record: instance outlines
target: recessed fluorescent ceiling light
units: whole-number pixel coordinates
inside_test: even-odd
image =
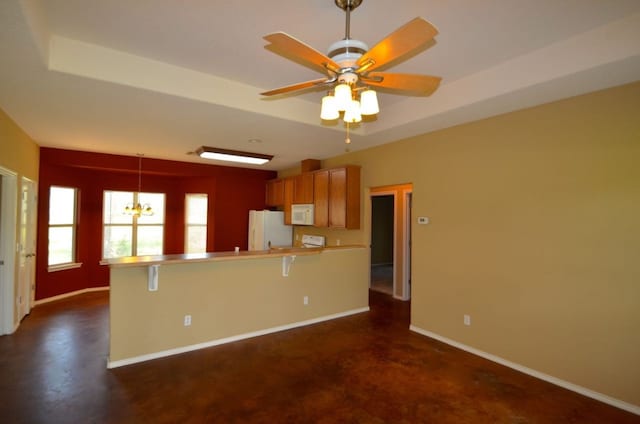
[[[205,146],[200,146],[196,151],[199,156],[206,159],[235,162],[260,165],[267,163],[273,158],[273,155],[269,155],[247,152],[232,150],[218,148]]]

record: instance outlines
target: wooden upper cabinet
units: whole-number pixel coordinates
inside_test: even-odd
[[[355,166],[344,167],[318,171],[314,172],[314,192],[315,214],[314,226],[321,227],[352,229],[359,229],[360,225],[360,167]]]
[[[266,190],[266,205],[270,207],[276,207],[284,209],[284,220],[286,225],[291,225],[291,204],[314,204],[315,209],[314,220],[314,227],[321,227],[347,229],[360,229],[360,166],[349,165],[342,167],[306,172],[299,175],[267,181]]]
[[[276,179],[267,181],[266,186],[266,196],[265,200],[266,206],[276,207],[284,205],[284,179]]]
[[[293,204],[312,204],[314,201],[314,173],[304,173],[294,177],[294,183]]]
[[[314,172],[314,226],[319,227],[329,227],[329,170],[321,170]]]
[[[340,168],[338,169],[331,169],[329,172],[329,227],[346,228],[347,208],[347,172],[346,168]]]
[[[292,219],[292,210],[291,206],[293,202],[295,185],[295,177],[289,177],[284,179],[284,200],[283,204],[284,216],[284,222],[287,226],[292,224],[291,217]]]

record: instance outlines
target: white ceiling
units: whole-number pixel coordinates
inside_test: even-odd
[[[202,145],[275,154],[274,160],[262,168],[278,170],[297,165],[301,159],[331,157],[345,152],[343,125],[323,125],[319,118],[320,91],[274,99],[260,97],[260,91],[322,77],[311,70],[264,49],[263,35],[282,30],[325,53],[330,44],[344,37],[344,12],[331,0],[225,1],[203,0],[1,0],[0,5],[0,107],[42,146],[128,155],[144,154],[148,157],[206,163],[189,152]],[[640,79],[640,0],[413,0],[366,0],[351,14],[351,36],[372,45],[417,15],[429,20],[440,30],[434,45],[395,67],[391,71],[435,75],[444,78],[440,87],[431,97],[406,97],[381,93],[378,119],[353,129],[351,150],[358,150],[466,122]]]

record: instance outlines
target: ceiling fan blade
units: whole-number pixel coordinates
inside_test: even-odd
[[[367,85],[393,90],[409,92],[420,95],[429,95],[438,88],[441,78],[439,77],[424,75],[377,72],[372,72],[365,77],[361,77],[362,81]]]
[[[268,49],[287,56],[293,56],[293,60],[297,59],[307,65],[312,65],[313,69],[317,70],[324,73],[328,70],[336,73],[341,67],[330,58],[306,44],[283,32],[276,32],[262,37],[271,44],[264,47]]]
[[[321,79],[312,80],[304,82],[282,87],[267,91],[259,94],[265,96],[270,96],[277,95],[308,88],[334,82],[334,80],[332,79],[321,78]]]
[[[395,31],[382,40],[358,59],[357,64],[359,67],[365,65],[367,72],[374,70],[409,53],[433,39],[438,33],[437,29],[430,23],[422,18],[417,17]],[[369,62],[372,65],[366,66]]]

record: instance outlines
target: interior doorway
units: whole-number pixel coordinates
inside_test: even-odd
[[[14,316],[15,282],[15,259],[17,208],[17,174],[5,168],[0,167],[0,335],[9,334],[13,333],[15,329]]]
[[[26,315],[30,313],[35,297],[35,263],[36,241],[36,184],[31,180],[22,176],[21,183],[20,228],[20,233],[18,264],[18,285],[17,302],[18,322],[22,320]]]
[[[395,298],[409,301],[411,292],[410,283],[411,266],[410,262],[411,250],[410,236],[412,184],[396,185],[370,188],[371,212],[371,274],[370,289],[390,294]]]
[[[372,290],[378,291],[393,296],[394,237],[394,195],[390,194],[384,195],[376,195],[371,197],[371,278],[370,286]]]

